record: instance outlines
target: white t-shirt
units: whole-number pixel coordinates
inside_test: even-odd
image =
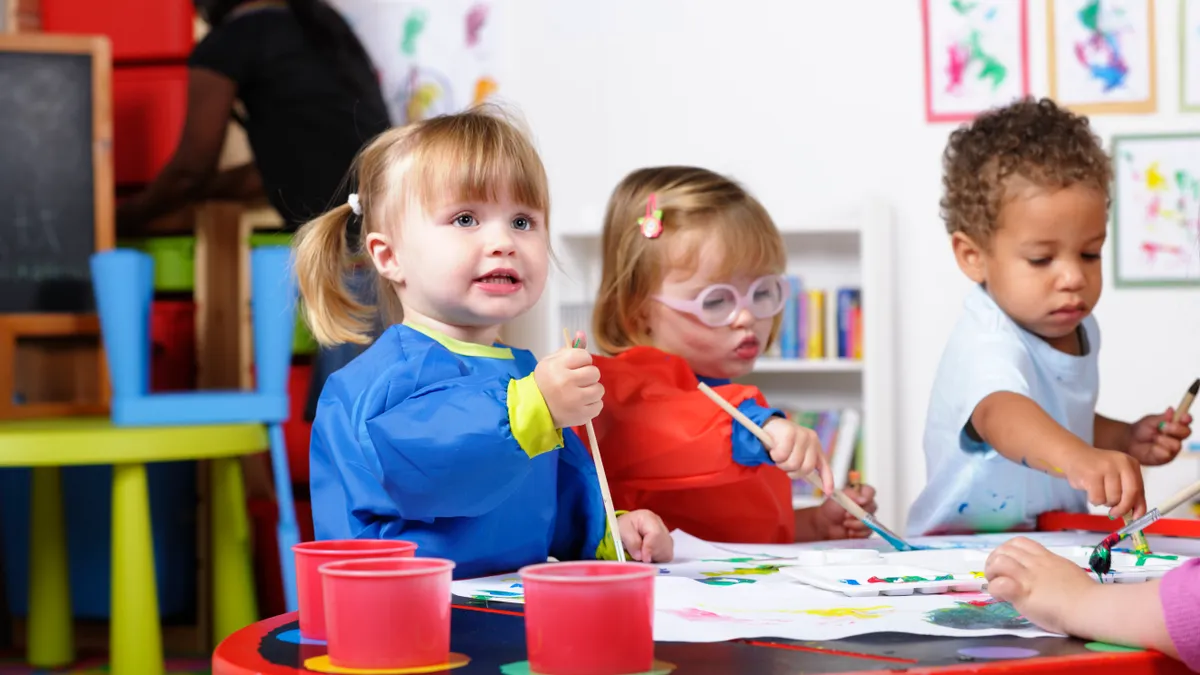
[[[1098,355],[1100,340],[1098,324],[1090,314],[1082,323],[1084,356],[1065,354],[1016,324],[981,287],[975,287],[966,298],[963,312],[947,343],[934,382],[923,439],[926,462],[927,484],[909,511],[907,535],[971,533],[1033,529],[1038,514],[1056,510],[1087,512],[1086,492],[1072,489],[1067,481],[1005,458],[989,445],[972,439],[965,430],[975,407],[992,392],[1008,391],[1029,397],[1058,423],[1090,445],[1093,441],[1096,400],[1098,396]]]

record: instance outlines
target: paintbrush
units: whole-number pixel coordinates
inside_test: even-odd
[[[841,490],[836,490],[828,496],[900,551],[911,551],[919,548],[909,543],[878,521],[873,514],[868,513]],[[700,381],[699,388],[705,395],[746,428],[770,450],[775,442],[765,431],[704,383]],[[818,489],[824,489],[816,471],[804,476],[805,480]]]
[[[1177,425],[1188,412],[1195,398],[1200,391],[1200,378],[1197,378],[1185,393],[1174,413],[1172,420]],[[1145,538],[1143,533],[1139,530],[1132,533],[1132,539],[1135,549],[1138,553],[1147,554],[1151,552]],[[1131,514],[1125,514],[1124,521],[1127,526],[1131,524],[1132,518]]]
[[[614,508],[606,475],[598,447],[598,443],[593,424],[589,419],[585,425],[589,443],[593,457],[605,510],[607,524],[612,536],[616,555],[619,562],[626,562],[624,549],[620,539],[619,531]],[[568,331],[564,326],[563,331],[564,340],[567,347],[582,348],[582,343],[578,339],[572,342]],[[652,562],[648,560],[642,562]]]
[[[1143,530],[1188,500],[1200,493],[1200,480],[1182,490],[1157,508],[1152,510],[1123,528],[1109,535],[1095,547],[1089,559],[1089,567],[1098,574],[1107,573],[1111,568],[1111,548],[1123,539],[1138,531]]]

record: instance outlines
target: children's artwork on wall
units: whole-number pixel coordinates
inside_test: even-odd
[[[393,124],[401,125],[442,114],[460,111],[490,98],[497,90],[497,34],[496,3],[486,0],[332,0],[332,4],[342,13],[363,44],[379,71],[384,94]]]
[[[1113,226],[1111,235],[1114,260],[1115,282],[1117,286],[1200,286],[1200,134],[1177,134],[1173,135],[1127,135],[1114,137],[1112,145],[1115,179],[1112,209]]]
[[[1180,0],[1178,23],[1179,27],[1180,81],[1180,106],[1183,111],[1200,111],[1200,0]]]
[[[655,584],[654,640],[672,642],[711,642],[737,639],[776,638],[803,640],[837,639],[876,632],[892,632],[936,636],[1010,635],[1028,637],[1055,635],[1033,625],[1006,603],[998,602],[984,592],[983,566],[991,550],[1014,534],[914,538],[914,542],[931,548],[913,552],[896,552],[878,539],[786,545],[739,545],[735,552],[675,530],[675,562],[660,565]],[[1159,577],[1188,558],[1166,552],[1166,538],[1150,537],[1153,554],[1142,556],[1126,549],[1114,549],[1113,572],[1106,576],[1105,582],[1136,582]],[[458,600],[486,605],[492,602],[525,603],[523,590],[518,573],[454,581],[451,590]],[[1098,538],[1094,533],[1067,532],[1026,534],[1083,566]],[[831,591],[799,580],[806,575],[801,568],[820,572],[823,581],[848,588],[887,587],[889,592],[860,594],[840,588]],[[940,586],[935,594],[915,587]],[[872,541],[884,544],[878,551],[870,546]],[[841,584],[847,578],[857,584]]]
[[[1006,104],[1029,93],[1027,33],[1027,0],[923,0],[926,104],[926,119],[931,122],[968,120],[981,111]]]
[[[1047,0],[1047,32],[1050,94],[1057,102],[1081,113],[1150,113],[1156,110],[1156,72],[1153,0]]]

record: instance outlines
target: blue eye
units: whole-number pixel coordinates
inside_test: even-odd
[[[463,213],[454,217],[453,224],[458,227],[471,227],[477,224],[477,221],[473,215],[467,213]]]
[[[524,231],[531,230],[533,226],[532,222],[528,217],[520,216],[513,219],[512,224],[513,229]]]

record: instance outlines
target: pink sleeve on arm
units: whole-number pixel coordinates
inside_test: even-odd
[[[1167,629],[1171,639],[1183,662],[1193,671],[1200,672],[1200,559],[1194,559],[1165,574],[1160,586],[1160,597]]]

